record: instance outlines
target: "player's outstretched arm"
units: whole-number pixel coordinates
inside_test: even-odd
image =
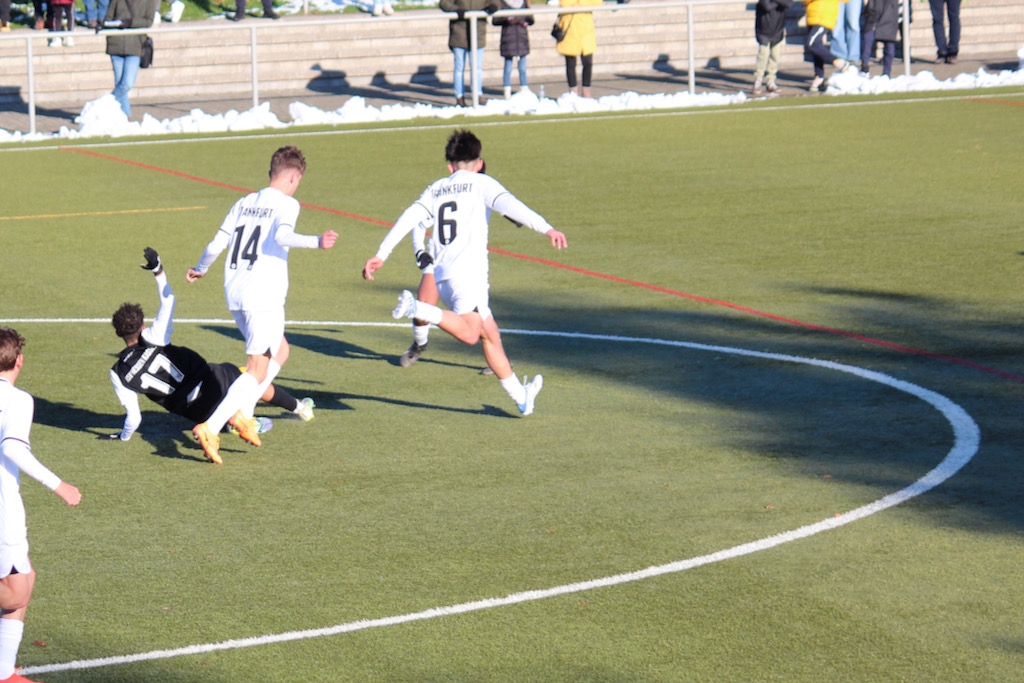
[[[384,265],[384,260],[379,257],[375,256],[366,261],[362,274],[363,278],[370,281],[374,280],[373,273],[379,269]]]
[[[328,230],[321,235],[319,246],[320,249],[331,249],[335,244],[338,237],[338,233],[332,230]]]
[[[565,235],[561,232],[552,228],[544,234],[550,239],[552,246],[558,249],[567,248],[567,240]]]
[[[81,501],[82,496],[78,488],[72,485],[62,481],[53,492],[63,499],[68,506],[77,506]]]

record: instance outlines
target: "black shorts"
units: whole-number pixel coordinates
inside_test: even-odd
[[[209,372],[202,382],[199,393],[195,400],[185,408],[184,416],[196,423],[205,422],[223,399],[232,383],[242,374],[238,366],[231,363],[222,363],[218,364],[208,363]]]

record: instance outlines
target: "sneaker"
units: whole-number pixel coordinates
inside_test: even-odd
[[[385,15],[394,15],[394,9],[390,3],[385,3],[382,8]]]
[[[264,12],[263,17],[269,19],[276,20],[280,19],[280,15],[272,10]]]
[[[383,12],[383,11],[382,7],[378,6],[374,6],[372,10],[372,16],[377,17],[381,16]]]
[[[526,398],[524,403],[518,405],[519,410],[523,416],[531,415],[534,409],[535,398],[542,388],[543,384],[543,376],[537,375],[528,383],[525,382],[526,378],[524,375],[524,384],[526,392]]]
[[[22,676],[15,671],[10,677],[0,680],[0,683],[41,683]]]
[[[246,418],[239,410],[235,415],[230,418],[229,423],[237,432],[239,437],[248,443],[257,447],[261,446],[261,440],[259,436],[258,425],[255,418]]]
[[[0,26],[0,32],[2,32],[6,33],[11,31],[10,25],[5,23],[1,25]]]
[[[821,87],[824,83],[824,78],[819,76],[815,76],[810,85],[808,89],[810,92],[815,93],[820,92]]]
[[[313,399],[309,397],[305,397],[299,401],[299,405],[296,413],[300,419],[306,422],[313,420],[314,418],[313,408],[315,407],[315,403]]]
[[[273,422],[270,418],[262,417],[256,417],[257,431],[260,435],[261,434],[271,431],[273,427]],[[225,426],[224,431],[238,436],[238,433],[234,426],[229,424]]]
[[[219,436],[211,431],[208,425],[204,422],[193,427],[192,433],[199,442],[203,449],[205,455],[208,460],[216,464],[222,464],[222,460],[219,454],[219,448],[220,440]]]
[[[48,40],[48,47],[59,47],[63,44],[60,38],[55,37]]]
[[[757,96],[761,95],[763,91],[762,88],[762,82],[760,79],[756,79],[753,84],[752,91],[752,95]]]
[[[408,367],[416,363],[423,353],[427,345],[425,344],[421,346],[414,342],[399,359],[399,363],[401,367]]]
[[[769,81],[766,85],[766,90],[770,93],[778,93],[779,87],[775,81]]]
[[[957,55],[950,54],[945,57],[945,63],[951,65],[955,65],[957,62]]]
[[[69,47],[73,47],[75,44],[74,40],[72,36],[68,36],[64,38],[63,42],[64,46]]]
[[[416,300],[412,293],[408,290],[403,290],[398,300],[398,304],[393,311],[393,318],[398,319],[403,317],[414,318],[416,311]]]

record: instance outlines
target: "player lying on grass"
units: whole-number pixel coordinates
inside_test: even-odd
[[[488,254],[487,250],[489,209],[495,211],[548,237],[554,247],[561,249],[567,246],[566,237],[514,196],[496,180],[484,174],[480,141],[470,131],[455,131],[448,139],[445,150],[449,176],[432,183],[415,203],[405,210],[383,241],[376,255],[365,262],[363,277],[370,280],[404,236],[414,230],[435,226],[430,241],[437,292],[449,311],[417,299],[407,290],[402,292],[392,317],[419,319],[436,325],[463,343],[474,345],[480,340],[487,363],[524,416],[532,413],[536,396],[542,388],[543,378],[539,374],[529,383],[521,383],[514,374],[503,348],[498,327],[489,308]]]
[[[76,487],[65,482],[38,461],[31,451],[29,439],[34,410],[34,401],[31,395],[14,387],[24,363],[22,351],[25,340],[13,329],[0,326],[0,683],[34,683],[16,672],[16,657],[23,635],[26,612],[33,592],[36,575],[29,558],[25,509],[20,494],[20,472],[24,472],[54,492],[69,506],[77,506],[83,497]]]
[[[268,187],[237,200],[195,266],[187,271],[186,280],[191,283],[203,277],[222,252],[228,248],[224,271],[224,291],[228,308],[245,340],[248,370],[232,383],[226,395],[207,420],[194,425],[193,433],[202,446],[207,458],[219,464],[220,431],[226,423],[234,426],[242,439],[255,446],[262,445],[252,414],[256,403],[284,365],[290,353],[285,335],[285,303],[289,287],[288,258],[290,248],[331,249],[337,240],[337,233],[330,229],[319,236],[298,234],[295,230],[301,205],[294,197],[306,170],[306,159],[295,145],[277,149],[271,158]]]
[[[153,272],[160,297],[160,306],[152,327],[144,326],[143,308],[138,304],[125,303],[113,314],[112,321],[116,334],[124,340],[126,346],[109,373],[116,394],[127,413],[121,433],[99,436],[103,439],[128,441],[138,428],[142,419],[138,398],[139,392],[171,413],[183,416],[194,423],[205,421],[224,397],[231,383],[241,375],[241,370],[233,363],[212,364],[192,349],[170,344],[176,300],[156,250],[145,248],[146,263],[140,267]],[[306,422],[313,419],[313,401],[310,397],[298,401],[282,388],[270,384],[262,397],[264,401],[294,413]],[[260,432],[269,431],[273,423],[268,418],[258,418]]]

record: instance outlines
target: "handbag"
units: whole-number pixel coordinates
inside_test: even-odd
[[[140,68],[145,69],[151,67],[153,62],[154,48],[154,44],[152,39],[149,35],[144,35],[142,43],[142,53],[140,57]]]
[[[553,26],[551,31],[551,35],[557,42],[561,42],[565,38],[566,30],[561,26],[559,21],[556,21]]]

